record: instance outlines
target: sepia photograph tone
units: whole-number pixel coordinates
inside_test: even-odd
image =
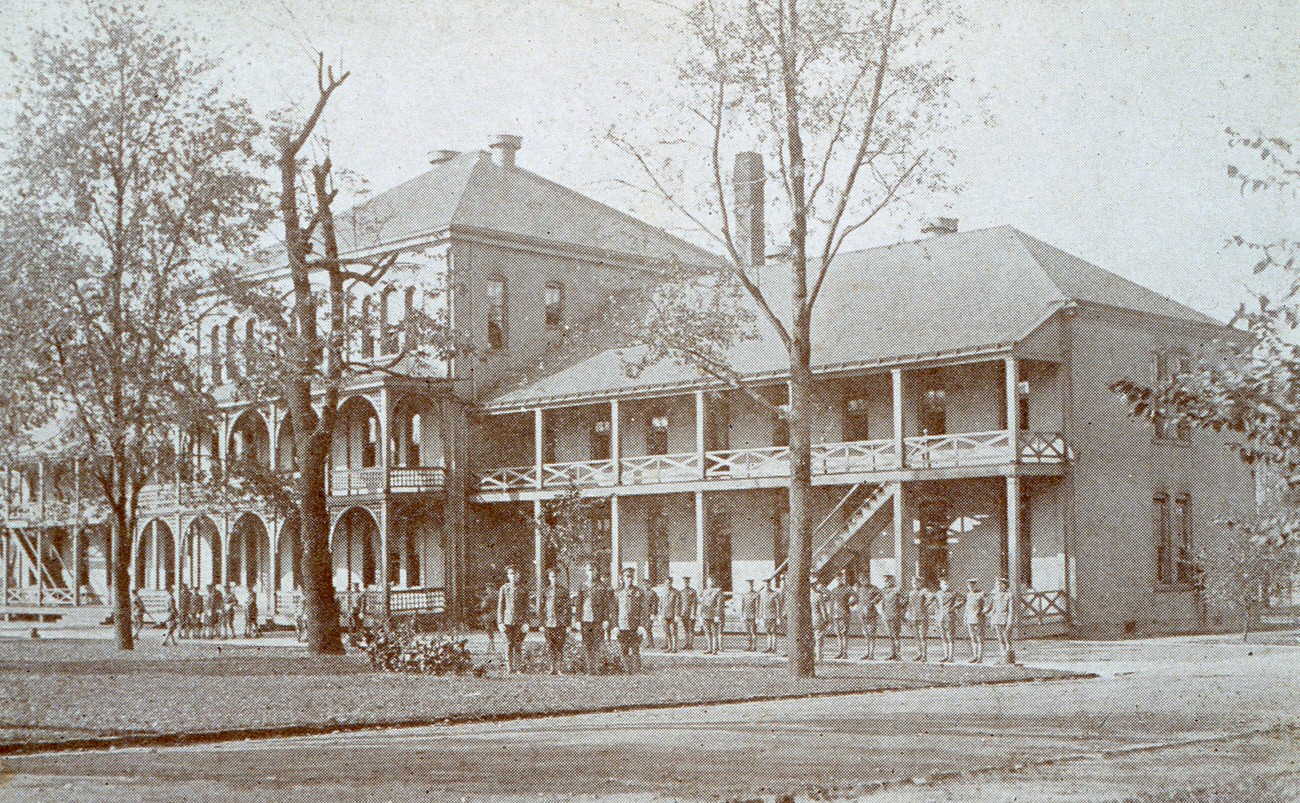
[[[412,0],[5,0],[0,11],[0,735],[0,801],[1105,801],[1155,803],[1300,801],[1300,461],[1300,5],[1284,0]]]

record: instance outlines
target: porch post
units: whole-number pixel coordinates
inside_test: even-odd
[[[706,557],[706,531],[704,493],[696,490],[694,494],[694,504],[697,564],[697,575],[696,579],[697,585],[701,589],[705,587]]]
[[[906,576],[904,572],[905,564],[904,560],[905,546],[911,535],[907,520],[904,496],[904,484],[901,481],[894,483],[893,504],[893,525],[894,533],[895,573],[898,584],[903,585]]]
[[[705,450],[705,417],[706,413],[705,396],[703,390],[697,390],[695,394],[696,440],[696,454],[698,462],[699,479],[704,479],[706,475]]]
[[[540,496],[533,500],[533,522],[534,542],[533,546],[534,558],[534,588],[541,590],[545,565],[545,547],[541,525],[542,503]]]
[[[611,442],[610,453],[613,463],[614,485],[618,486],[621,482],[621,458],[620,425],[620,414],[619,401],[615,398],[610,401],[610,436]]]
[[[1020,490],[1020,478],[1013,474],[1006,478],[1006,530],[1008,558],[1009,590],[1012,595],[1011,605],[1012,622],[1017,621],[1021,599],[1020,564],[1022,557],[1019,553],[1020,549],[1020,518],[1019,514]],[[1006,656],[1007,663],[1015,663],[1014,648]]]
[[[891,369],[893,433],[899,468],[906,467],[906,458],[904,436],[903,394],[903,377],[901,368]],[[902,582],[901,573],[898,580]]]
[[[44,554],[43,550],[44,540],[45,518],[45,461],[42,457],[38,463],[37,503],[36,542],[35,558],[36,566],[37,602],[38,606],[43,603],[44,577]]]
[[[268,533],[268,563],[270,571],[269,577],[264,593],[268,598],[264,604],[270,615],[269,620],[273,622],[277,611],[277,601],[279,586],[279,543],[281,524],[278,517],[278,513],[273,511],[271,521],[271,527]]]
[[[1006,417],[1010,457],[1009,462],[1013,464],[1018,463],[1020,458],[1019,399],[1019,378],[1018,359],[1009,355],[1005,360],[1006,406]]]
[[[388,513],[388,501],[386,497],[380,504],[379,517],[379,529],[380,541],[379,546],[380,558],[379,562],[382,616],[386,620],[390,614],[391,588],[389,569],[389,535],[390,519]]]
[[[544,435],[544,414],[542,408],[535,408],[534,413],[534,464],[536,473],[535,484],[536,488],[540,490],[543,486],[543,475],[544,453],[543,443]]]
[[[611,572],[611,585],[615,584],[621,568],[621,554],[619,512],[619,497],[611,494],[610,502],[611,546],[610,568]]]
[[[381,481],[380,486],[386,495],[389,491],[389,468],[393,458],[392,453],[391,435],[392,429],[389,393],[386,385],[381,385],[379,389],[379,414],[377,422],[376,443],[377,461],[381,474]],[[387,614],[387,603],[385,599],[385,614]],[[387,582],[387,575],[385,575],[385,589]]]

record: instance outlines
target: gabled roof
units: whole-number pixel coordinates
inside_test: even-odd
[[[1212,318],[1049,245],[1010,226],[948,234],[840,255],[829,273],[814,311],[812,355],[814,371],[873,364],[885,365],[930,357],[1010,348],[1068,302],[1083,302],[1133,310],[1209,325],[1223,325]],[[639,350],[606,351],[524,387],[502,394],[485,406],[502,409],[579,397],[615,396],[703,382],[694,367],[663,360],[632,379],[624,367]],[[730,364],[743,375],[784,377],[788,363],[783,349],[765,321],[757,323],[758,339],[738,344],[731,352]],[[788,321],[782,268],[767,267],[759,275],[779,316]]]
[[[655,227],[521,167],[502,167],[483,151],[463,152],[436,164],[430,170],[376,196],[339,215],[336,223],[342,252],[349,253],[439,233],[458,227],[467,231],[484,231],[531,240],[600,250],[652,262],[675,259],[692,264],[717,262],[717,256]]]

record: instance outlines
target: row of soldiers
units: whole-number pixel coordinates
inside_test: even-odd
[[[686,575],[679,590],[670,576],[661,587],[644,588],[636,584],[635,568],[624,568],[617,589],[604,583],[595,564],[588,564],[584,582],[571,593],[560,581],[554,568],[549,569],[533,610],[529,608],[529,592],[516,567],[507,568],[507,579],[494,596],[493,623],[505,637],[509,672],[522,671],[522,643],[534,616],[544,634],[551,673],[556,674],[570,630],[580,634],[586,672],[595,673],[600,645],[611,638],[617,643],[623,670],[632,674],[641,670],[641,647],[654,648],[654,622],[661,624],[664,653],[691,650],[697,623],[706,638],[705,654],[721,653],[727,611],[726,596],[711,576],[698,593]],[[1014,661],[1011,639],[1016,609],[1006,579],[1001,579],[992,594],[979,589],[978,580],[970,579],[965,594],[951,590],[945,578],[930,590],[916,577],[910,590],[901,589],[890,574],[879,588],[864,577],[854,584],[845,570],[834,585],[824,586],[814,577],[811,582],[811,603],[817,658],[823,660],[825,636],[829,629],[838,642],[837,658],[846,658],[850,624],[857,619],[867,646],[862,660],[874,660],[877,632],[881,629],[891,645],[887,660],[900,660],[903,629],[907,626],[917,645],[916,661],[928,661],[927,641],[932,624],[938,631],[943,647],[942,663],[954,662],[957,622],[964,621],[971,645],[971,663],[983,662],[985,630],[991,623],[1006,661]],[[783,622],[783,591],[768,578],[759,590],[752,579],[738,601],[749,652],[759,651],[760,629],[766,640],[761,652],[775,653]]]
[[[161,623],[166,630],[163,645],[177,643],[177,637],[215,639],[236,637],[235,622],[240,604],[233,585],[228,583],[224,586],[213,583],[204,588],[191,589],[182,583],[177,594],[168,589],[166,599],[167,608]],[[261,635],[257,592],[250,588],[243,603],[245,622],[243,636],[249,639]],[[132,601],[134,631],[137,638],[143,628],[146,615],[146,607],[140,589],[135,589]]]

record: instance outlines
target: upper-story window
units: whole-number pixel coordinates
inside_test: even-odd
[[[1175,571],[1177,582],[1181,584],[1191,584],[1195,582],[1197,573],[1192,546],[1192,523],[1190,499],[1186,494],[1176,497],[1174,510],[1175,516],[1176,535],[1178,540]]]
[[[1181,375],[1190,374],[1193,369],[1191,357],[1180,353],[1158,352],[1154,356],[1154,384],[1157,389],[1163,388]],[[1157,413],[1152,418],[1156,438],[1184,441],[1190,439],[1191,427],[1189,422],[1180,420],[1174,421]]]
[[[234,317],[227,322],[226,331],[225,356],[226,360],[226,372],[231,382],[239,380],[239,373],[237,341],[237,321]]]
[[[400,298],[396,290],[390,287],[384,290],[381,295],[380,323],[381,341],[380,346],[381,354],[398,354],[398,330],[400,319],[400,312],[398,306]]]
[[[562,327],[564,320],[564,286],[556,281],[546,284],[544,297],[545,309],[545,326],[550,327]]]
[[[946,390],[942,388],[931,388],[925,389],[922,399],[919,424],[923,435],[933,436],[946,434]]]
[[[868,423],[868,399],[858,396],[850,396],[845,399],[843,440],[848,441],[864,441],[870,438]]]
[[[664,455],[668,453],[668,417],[666,411],[659,409],[650,414],[645,434],[646,455]]]
[[[487,280],[485,291],[487,306],[486,314],[488,346],[492,349],[504,349],[506,345],[507,300],[505,279],[496,277]]]
[[[222,332],[220,324],[214,324],[210,330],[209,347],[210,371],[213,384],[220,385],[223,381],[223,363],[221,353],[221,342]]]
[[[590,439],[591,460],[608,460],[612,457],[611,448],[612,428],[611,421],[605,419],[597,418],[591,422]]]
[[[368,294],[362,298],[360,310],[360,330],[361,354],[362,358],[373,358],[375,354],[375,341],[373,329],[373,323],[374,315],[372,298]]]
[[[256,321],[250,317],[245,323],[244,342],[244,359],[246,372],[251,376],[257,373],[258,367],[258,362],[256,336]]]

